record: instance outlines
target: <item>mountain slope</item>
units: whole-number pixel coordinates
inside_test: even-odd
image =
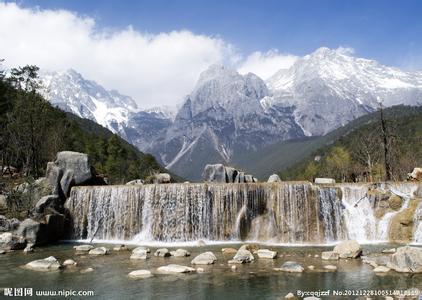
[[[380,127],[380,116],[379,111],[355,120],[350,125],[336,130],[324,137],[317,138],[311,145],[309,153],[302,156],[301,160],[287,168],[284,167],[278,171],[285,180],[312,180],[316,177],[332,177],[339,181],[369,180],[369,178],[380,181],[385,180],[383,145]],[[389,160],[393,170],[393,179],[398,180],[405,180],[407,173],[412,171],[414,167],[420,166],[422,162],[422,107],[396,106],[384,110],[387,127],[388,141],[390,151]]]

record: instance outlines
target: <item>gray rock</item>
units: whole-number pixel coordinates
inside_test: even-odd
[[[113,247],[113,251],[128,251],[129,249],[124,245],[118,245],[120,246]]]
[[[68,259],[63,262],[63,266],[72,267],[77,265],[77,264],[74,260],[70,259]]]
[[[137,260],[144,260],[148,258],[147,255],[147,249],[144,248],[146,247],[138,247],[134,249],[133,249],[132,253],[130,257],[130,259]]]
[[[155,174],[152,179],[154,184],[164,184],[171,183],[171,175],[167,173],[158,173],[160,174]]]
[[[157,271],[161,273],[165,273],[169,274],[174,273],[188,273],[196,271],[195,269],[187,266],[185,266],[174,264],[171,264],[157,268]]]
[[[160,248],[155,251],[154,256],[163,257],[167,257],[171,256],[171,255],[168,249],[166,248]]]
[[[333,271],[337,270],[337,266],[331,265],[324,265],[324,269],[328,270]]]
[[[44,213],[45,209],[49,207],[53,208],[54,210],[57,205],[58,205],[60,200],[58,196],[56,195],[49,195],[41,198],[37,203],[35,207],[35,212],[40,214]]]
[[[90,245],[80,245],[72,247],[74,248],[76,252],[88,252],[93,249],[94,249],[94,246]]]
[[[60,214],[50,214],[45,216],[43,220],[37,221],[31,219],[27,219],[22,222],[17,230],[17,235],[24,237],[27,241],[32,243],[35,245],[40,245],[48,243],[56,240],[62,237],[64,229],[64,216]]]
[[[341,242],[337,245],[336,245],[333,251],[334,252],[338,253],[340,258],[355,258],[359,257],[362,253],[362,251],[361,247],[356,241],[352,240],[348,240],[346,241]]]
[[[191,264],[198,265],[205,265],[214,264],[217,259],[215,255],[212,252],[208,251],[210,252],[205,252],[200,254],[194,258],[191,262]]]
[[[286,272],[295,273],[300,273],[304,271],[304,269],[301,265],[296,262],[292,261],[288,261],[284,263],[283,264],[280,268],[276,268],[275,270]]]
[[[60,169],[68,171],[71,170],[73,171],[73,178],[75,185],[79,185],[84,183],[92,179],[93,175],[89,162],[88,155],[84,153],[75,152],[71,151],[61,151],[63,152],[58,152],[55,163]]]
[[[108,250],[107,248],[103,247],[98,247],[93,249],[88,252],[89,255],[98,255],[96,256],[103,255],[107,255],[109,251]]]
[[[10,219],[7,219],[5,216],[1,215],[0,216],[0,232],[5,232],[12,231],[16,230],[19,226],[20,222],[19,220],[14,218]]]
[[[376,273],[386,273],[390,271],[391,269],[385,266],[378,266],[372,270]]]
[[[244,176],[245,180],[244,179],[245,183],[253,183],[254,181],[254,177],[252,175],[248,174],[247,174]]]
[[[0,249],[0,256],[2,254],[6,254],[6,251],[4,249]]]
[[[61,189],[65,197],[67,198],[70,194],[71,187],[75,185],[74,172],[72,169],[67,169],[69,170],[64,170],[64,172],[62,178],[60,179],[60,183]]]
[[[37,271],[52,271],[60,269],[62,267],[58,260],[55,257],[51,256],[50,257],[43,259],[33,261],[25,265],[26,268]]]
[[[18,235],[15,235],[10,232],[5,232],[7,233],[0,234],[0,245],[3,250],[21,250],[25,248],[26,244],[26,243],[25,239]]]
[[[171,254],[175,257],[186,257],[190,256],[190,252],[189,252],[186,250],[182,249],[178,249]]]
[[[23,251],[25,252],[23,253],[27,253],[34,252],[34,245],[32,243],[28,243]]]
[[[46,177],[49,183],[49,184],[52,188],[52,194],[58,195],[62,192],[61,191],[60,181],[63,175],[63,170],[53,162],[48,162],[47,164],[46,173]]]
[[[279,176],[280,175],[274,174],[272,174],[268,179],[268,181],[266,182],[270,183],[281,182],[281,180]]]
[[[7,209],[8,205],[7,204],[7,199],[6,195],[0,194],[0,210],[4,210]]]
[[[234,248],[222,248],[221,250],[223,254],[236,254],[238,250]]]
[[[244,183],[245,181],[245,173],[243,172],[238,172],[237,177],[236,175],[235,182],[238,183]]]
[[[391,259],[389,263],[387,263],[387,267],[391,268],[398,272],[415,273],[422,273],[422,248],[406,246],[397,248],[396,253],[391,255]]]
[[[273,259],[277,258],[277,253],[276,251],[272,251],[268,249],[259,249],[257,252],[258,257],[261,258]]]
[[[226,183],[226,170],[223,164],[207,164],[204,169],[202,176],[204,181],[207,182]]]
[[[225,182],[230,183],[237,182],[235,181],[238,174],[238,170],[234,169],[236,168],[229,167],[225,167],[226,177],[226,178]]]
[[[322,252],[321,257],[321,259],[326,260],[337,260],[341,257],[339,257],[339,253],[332,251],[324,251],[326,252]]]
[[[239,249],[236,254],[233,258],[231,262],[233,263],[237,262],[238,263],[248,263],[254,261],[254,257],[251,252],[247,250]]]
[[[151,272],[148,270],[136,270],[131,272],[127,275],[130,277],[136,279],[144,278],[148,278],[153,276]]]

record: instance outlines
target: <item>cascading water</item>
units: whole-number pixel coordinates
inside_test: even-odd
[[[280,183],[222,184],[170,184],[129,186],[74,187],[66,204],[72,221],[70,237],[75,239],[132,240],[137,242],[154,241],[172,242],[177,241],[194,241],[199,239],[216,240],[254,240],[264,242],[289,243],[326,243],[346,239],[355,239],[361,242],[388,240],[388,229],[391,218],[407,207],[407,202],[415,189],[415,184],[399,184],[389,187],[380,185],[375,188],[403,197],[404,203],[399,211],[386,210],[382,218],[375,217],[380,202],[370,194],[374,186],[369,184],[342,184],[327,186],[319,186],[304,182],[284,182]],[[416,235],[415,240],[422,239]]]

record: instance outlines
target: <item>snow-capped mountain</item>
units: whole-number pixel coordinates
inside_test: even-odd
[[[108,91],[94,82],[85,80],[75,71],[42,74],[42,79],[47,88],[46,96],[53,104],[82,117],[88,118],[116,132],[143,151],[151,153],[172,171],[188,179],[199,179],[205,164],[220,162],[230,164],[239,153],[257,150],[267,145],[288,139],[324,134],[364,114],[376,110],[381,102],[386,106],[402,104],[422,105],[422,72],[408,72],[382,65],[375,61],[356,57],[343,49],[321,48],[299,59],[288,69],[280,70],[265,82],[254,74],[241,75],[235,70],[219,65],[213,65],[201,74],[196,85],[177,111],[167,107],[159,107],[138,111],[133,100],[114,91]]]
[[[188,178],[199,178],[206,163],[215,162],[229,163],[238,151],[244,151],[253,150],[276,141],[303,136],[303,132],[292,117],[292,107],[274,107],[269,109],[270,113],[263,110],[260,100],[269,96],[269,91],[264,81],[252,73],[243,76],[234,70],[218,65],[214,65],[202,73],[193,91],[186,98],[184,104],[179,110],[174,121],[147,151],[152,152],[171,170]]]
[[[125,129],[133,113],[137,110],[137,106],[134,100],[128,96],[124,96],[114,90],[107,90],[96,82],[84,79],[80,74],[70,68],[69,70],[62,72],[54,72],[42,71],[40,77],[43,87],[42,92],[47,99],[54,105],[64,110],[72,113],[80,117],[90,119],[114,132],[119,134],[126,138]]]
[[[337,49],[320,48],[313,53],[297,60],[292,67],[286,70],[281,70],[267,80],[267,84],[273,95],[263,100],[263,107],[269,107],[276,105],[290,105],[295,106],[294,117],[308,135],[322,135],[366,113],[378,109],[380,100],[386,106],[401,104],[416,105],[422,105],[422,72],[405,72],[395,68],[384,66],[373,60],[353,57],[350,53],[341,48]]]

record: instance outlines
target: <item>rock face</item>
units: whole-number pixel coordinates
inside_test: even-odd
[[[339,257],[342,258],[355,258],[359,257],[362,253],[362,250],[360,246],[356,241],[352,240],[347,240],[349,241],[344,241],[335,246],[333,252],[338,253]]]
[[[247,250],[239,249],[233,259],[228,262],[231,263],[241,263],[239,264],[248,263],[254,261],[254,257],[251,252]]]
[[[332,251],[324,251],[326,252],[322,252],[321,257],[324,260],[338,260],[339,258],[339,253]]]
[[[174,264],[171,264],[157,268],[157,271],[163,273],[171,274],[172,273],[188,273],[196,271],[195,269],[187,266],[185,266]]]
[[[63,236],[64,228],[64,215],[60,214],[49,214],[39,218],[39,222],[32,219],[26,219],[22,222],[17,230],[17,234],[25,238],[29,242],[33,243],[35,245],[39,245],[54,241],[58,239]]]
[[[191,264],[196,265],[207,265],[214,264],[217,259],[215,255],[211,252],[206,252],[201,254],[200,254],[194,258],[191,262]]]
[[[277,257],[277,253],[276,251],[272,251],[268,249],[261,249],[257,251],[257,254],[259,258],[275,259]]]
[[[55,257],[51,256],[50,257],[43,259],[33,261],[25,265],[26,268],[37,271],[52,271],[60,269],[62,267],[58,260]]]
[[[266,182],[270,183],[281,182],[281,180],[279,176],[280,175],[274,174],[272,174],[268,179],[268,181]]]
[[[315,178],[315,184],[334,184],[335,182],[335,180],[331,178]]]
[[[276,270],[281,271],[292,273],[300,273],[304,271],[304,269],[301,265],[296,262],[292,261],[288,261],[284,263],[283,264],[280,268],[276,268]]]
[[[422,273],[422,249],[415,247],[406,246],[404,247],[397,248],[396,253],[391,255],[391,259],[389,263],[387,263],[387,267],[391,268],[398,272],[413,273]]]
[[[142,278],[148,278],[153,276],[151,272],[152,271],[146,270],[137,270],[130,272],[128,275],[129,277],[137,279]]]
[[[231,167],[224,166],[223,164],[207,164],[204,169],[202,176],[204,182],[227,183],[248,183],[257,182],[258,180],[251,175],[245,174],[242,172]]]

